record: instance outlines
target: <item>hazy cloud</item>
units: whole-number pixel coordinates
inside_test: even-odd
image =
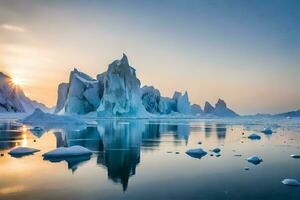
[[[20,32],[25,32],[25,29],[21,27],[13,25],[7,24],[2,24],[1,27],[3,29],[11,31]]]

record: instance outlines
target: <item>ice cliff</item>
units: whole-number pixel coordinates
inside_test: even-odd
[[[95,79],[79,71],[75,68],[70,74],[69,83],[61,83],[58,88],[58,97],[55,113],[80,114],[87,114],[94,111],[100,117],[114,117],[118,116],[125,117],[148,117],[160,115],[168,115],[177,113],[177,116],[207,116],[235,116],[236,114],[227,107],[225,101],[219,100],[214,109],[207,101],[203,110],[199,105],[195,104],[191,105],[188,93],[175,91],[173,97],[166,97],[161,95],[160,91],[152,86],[145,86],[141,88],[141,84],[136,75],[136,70],[129,64],[127,56],[124,54],[120,60],[116,60],[109,64],[107,71],[100,74]]]

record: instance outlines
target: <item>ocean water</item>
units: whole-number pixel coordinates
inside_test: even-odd
[[[289,187],[280,182],[285,178],[295,178],[300,180],[300,159],[291,159],[290,154],[300,154],[300,124],[299,120],[216,120],[96,120],[97,123],[82,130],[75,127],[48,129],[38,132],[31,132],[30,127],[15,123],[12,119],[0,122],[0,199],[10,200],[25,199],[35,200],[50,199],[87,199],[134,199],[138,200],[149,199],[165,200],[225,199],[300,199],[300,187]],[[51,162],[43,159],[42,154],[58,147],[80,145],[93,151],[93,155],[89,157],[72,158],[62,162]],[[36,148],[42,150],[34,155],[17,158],[11,157],[7,152],[17,146],[23,146]],[[188,149],[201,148],[208,154],[200,159],[191,157],[185,153]],[[264,161],[257,165],[247,162],[246,158],[253,155],[260,155]],[[259,132],[267,125],[274,130],[273,134],[267,135]],[[261,140],[251,140],[246,137],[252,133],[256,133],[261,136]],[[221,149],[220,156],[210,151],[217,147]],[[249,170],[244,169],[249,166]]]

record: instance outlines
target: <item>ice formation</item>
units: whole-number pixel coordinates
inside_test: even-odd
[[[207,152],[200,148],[196,148],[198,149],[191,149],[187,151],[186,150],[186,154],[190,156],[195,158],[199,158],[199,159],[206,155],[207,153]]]
[[[248,136],[248,138],[252,140],[260,140],[261,138],[262,137],[254,133]]]
[[[258,156],[254,156],[256,155],[249,157],[247,159],[248,163],[249,162],[256,165],[260,163],[261,161],[262,163],[262,159]]]
[[[17,147],[13,149],[7,154],[9,154],[14,157],[20,157],[24,156],[31,155],[39,151],[41,150],[39,150],[34,148],[24,147]]]
[[[214,148],[212,151],[215,153],[218,153],[222,150],[219,148]]]
[[[298,159],[299,157],[300,159],[300,154],[293,154],[291,155],[290,156],[290,157]]]
[[[300,186],[300,182],[295,179],[288,178],[283,180],[282,179],[282,183],[285,185],[299,187]]]
[[[77,126],[86,126],[86,123],[82,120],[78,118],[71,116],[63,115],[59,115],[47,113],[45,113],[41,110],[40,109],[36,109],[32,114],[28,116],[23,119],[19,120],[19,122],[30,125],[37,125],[46,127],[59,126],[66,126],[70,125]]]
[[[11,77],[8,76],[1,72],[0,73],[0,112],[21,112],[30,113],[34,111],[37,108],[47,111],[49,110],[46,106],[42,104],[32,100],[27,97],[26,96],[20,86],[14,84]]]
[[[68,147],[60,147],[54,150],[48,152],[42,155],[46,159],[60,158],[65,157],[84,156],[87,156],[92,154],[92,152],[88,149],[78,145],[74,146]]]
[[[268,128],[264,128],[261,132],[267,134],[272,134],[273,133],[272,129],[267,127]]]
[[[175,114],[178,116],[206,116],[204,115],[225,117],[237,116],[234,112],[227,108],[225,102],[220,99],[216,105],[216,109],[206,102],[203,112],[200,106],[196,104],[190,105],[188,93],[175,92],[172,98],[162,96],[159,90],[151,86],[145,86],[141,88],[141,84],[136,75],[136,70],[129,64],[127,56],[124,53],[122,59],[113,61],[108,67],[107,71],[100,74],[95,79],[79,71],[75,68],[70,75],[69,83],[63,83],[58,86],[58,97],[55,113],[79,114],[82,115],[93,113],[100,117],[149,117],[162,115]]]

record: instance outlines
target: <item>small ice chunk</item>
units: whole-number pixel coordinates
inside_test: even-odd
[[[43,155],[44,158],[46,159],[57,158],[66,157],[81,156],[85,156],[90,155],[93,153],[88,149],[78,145],[70,147],[60,147],[56,149],[51,151],[44,154]]]
[[[247,159],[248,163],[249,162],[256,165],[260,163],[261,161],[262,163],[262,159],[258,156],[254,156],[256,155],[249,157]]]
[[[248,138],[252,140],[260,140],[261,138],[262,137],[254,133],[248,136]]]
[[[214,148],[212,151],[215,153],[218,153],[222,150],[219,148]]]
[[[300,158],[300,154],[293,154],[289,156],[293,157],[291,158],[296,158],[296,159]]]
[[[20,157],[28,155],[31,155],[35,153],[36,152],[40,151],[40,150],[32,148],[26,147],[17,147],[15,148],[8,153],[9,154],[13,157]]]
[[[283,181],[281,182],[285,185],[292,186],[297,186],[295,187],[300,186],[300,183],[295,179],[288,178],[288,179],[281,180]]]
[[[36,127],[31,128],[30,131],[39,131],[37,132],[42,131],[43,131],[43,128],[39,127],[36,126]]]
[[[272,134],[273,133],[272,129],[267,127],[268,128],[264,128],[261,132],[267,134]]]
[[[250,168],[249,167],[245,167],[244,170],[248,171]]]
[[[186,154],[190,156],[195,158],[199,158],[199,159],[206,155],[207,153],[207,152],[200,148],[196,148],[198,149],[191,149],[187,151],[186,150]]]

